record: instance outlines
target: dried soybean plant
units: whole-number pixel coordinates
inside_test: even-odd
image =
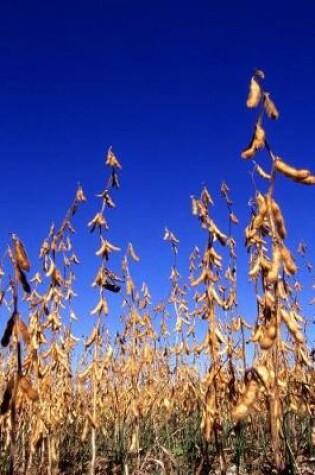
[[[120,251],[120,249],[105,238],[105,232],[109,229],[105,212],[111,208],[115,208],[115,204],[111,195],[112,190],[119,187],[119,180],[118,171],[122,168],[119,162],[111,147],[109,147],[106,158],[106,164],[110,169],[110,175],[106,187],[98,196],[101,201],[101,208],[87,225],[92,233],[98,230],[100,242],[100,246],[96,253],[100,260],[100,266],[91,287],[98,288],[99,294],[99,301],[90,313],[96,316],[96,322],[89,337],[85,342],[85,349],[92,348],[92,362],[84,372],[79,375],[80,382],[89,380],[88,391],[91,391],[91,404],[88,399],[85,405],[85,409],[83,429],[81,440],[84,442],[90,432],[90,443],[91,449],[89,474],[94,475],[96,463],[97,433],[99,429],[101,402],[100,382],[104,375],[104,363],[102,360],[102,353],[101,349],[104,338],[103,325],[103,317],[109,314],[106,291],[116,293],[120,291],[120,287],[119,283],[121,279],[108,267],[107,263],[111,253]]]
[[[297,284],[295,278],[297,267],[292,254],[286,244],[287,230],[281,209],[274,196],[276,176],[280,174],[300,184],[315,185],[315,176],[308,170],[299,170],[286,163],[273,152],[263,125],[263,120],[265,115],[274,120],[278,119],[279,113],[273,101],[263,87],[264,74],[259,69],[252,78],[247,103],[248,108],[258,108],[259,112],[250,144],[242,153],[242,158],[254,160],[254,173],[267,182],[267,191],[263,193],[257,191],[254,199],[251,222],[246,229],[246,246],[250,255],[250,266],[249,277],[253,282],[257,299],[257,316],[255,328],[250,340],[257,344],[259,349],[252,368],[245,372],[245,388],[240,400],[232,413],[235,421],[243,420],[256,405],[260,394],[263,392],[269,419],[269,426],[271,441],[271,460],[278,474],[288,469],[288,460],[292,463],[292,449],[288,442],[286,434],[285,420],[288,409],[285,403],[288,394],[300,378],[300,383],[310,387],[310,364],[306,342],[301,327],[305,323],[299,312],[297,302],[293,291]],[[259,151],[266,151],[271,161],[271,170],[267,172],[255,160]],[[283,339],[281,330],[284,325],[287,329],[294,345],[293,349]],[[295,355],[295,365],[290,367],[287,354],[291,350]],[[309,398],[308,403],[309,414],[313,416]],[[297,376],[296,364],[300,368]]]
[[[16,363],[11,359],[10,367],[13,374],[4,393],[1,408],[1,422],[6,431],[8,420],[7,413],[10,412],[11,436],[8,435],[6,444],[11,450],[9,474],[23,469],[27,473],[34,469],[34,464],[47,467],[47,473],[53,473],[58,461],[58,450],[57,446],[60,441],[57,434],[58,426],[65,425],[64,417],[65,413],[60,406],[66,403],[65,391],[71,392],[66,382],[71,372],[65,337],[62,345],[56,336],[62,325],[60,313],[64,300],[70,302],[73,292],[71,286],[73,277],[65,273],[63,278],[56,264],[56,255],[61,250],[67,230],[71,228],[70,219],[75,213],[80,201],[84,201],[82,188],[79,188],[74,201],[59,231],[55,233],[55,227],[51,228],[50,236],[41,249],[41,257],[43,261],[43,272],[48,277],[49,285],[44,294],[39,294],[37,289],[43,278],[41,272],[37,272],[31,280],[32,290],[25,273],[30,271],[30,265],[22,243],[16,235],[12,235],[13,246],[7,252],[13,266],[14,278],[9,278],[12,295],[12,303],[7,303],[3,296],[3,301],[13,310],[1,342],[3,346],[16,346]],[[18,307],[20,286],[24,292],[24,297],[29,307],[29,325],[22,320]],[[58,388],[66,388],[64,392],[58,392]],[[74,253],[70,260],[77,261]],[[58,386],[58,380],[63,383]],[[23,311],[27,311],[26,304]]]
[[[27,325],[20,315],[19,304],[20,288],[24,294],[30,294],[31,288],[25,273],[30,271],[30,263],[23,244],[21,240],[14,234],[12,234],[12,246],[8,247],[7,254],[12,266],[13,276],[9,278],[8,288],[11,293],[12,300],[6,303],[11,315],[8,320],[1,340],[1,344],[4,348],[10,347],[12,353],[9,359],[7,381],[0,408],[1,418],[1,432],[6,434],[6,448],[9,449],[9,462],[8,473],[16,473],[20,465],[22,456],[22,464],[25,464],[25,442],[23,430],[27,421],[24,416],[25,412],[29,412],[29,406],[38,401],[38,392],[34,387],[32,381],[32,373],[23,367],[25,355],[30,348],[30,337]]]
[[[192,197],[192,213],[199,219],[202,228],[206,230],[208,235],[206,248],[201,258],[199,275],[191,280],[191,286],[194,288],[202,284],[206,287],[201,293],[196,293],[194,297],[199,306],[196,311],[199,316],[207,321],[208,327],[204,341],[195,350],[199,354],[204,351],[210,358],[210,365],[206,375],[202,381],[203,407],[202,411],[201,428],[205,443],[205,453],[209,445],[213,440],[220,467],[220,473],[226,474],[227,466],[224,448],[223,436],[226,413],[225,406],[234,371],[230,365],[231,375],[226,371],[225,358],[232,352],[231,341],[224,335],[226,328],[223,328],[222,321],[219,317],[218,310],[226,312],[233,310],[236,305],[235,250],[235,242],[230,234],[223,233],[210,214],[210,207],[214,206],[213,200],[205,186],[199,199]],[[237,218],[229,207],[233,204],[228,195],[229,188],[225,184],[220,188],[229,208],[229,224],[237,223]],[[218,244],[222,247],[228,247],[230,262],[223,276],[223,257],[216,245]]]
[[[181,432],[182,438],[181,443],[183,454],[188,458],[196,456],[196,447],[200,446],[199,427],[200,423],[199,418],[200,408],[203,402],[200,389],[199,378],[198,360],[194,350],[196,342],[196,315],[190,307],[190,297],[191,291],[190,287],[183,278],[178,268],[179,240],[172,231],[166,228],[163,239],[170,244],[173,256],[173,263],[169,277],[171,288],[168,300],[169,308],[169,315],[174,314],[174,327],[172,333],[176,335],[165,349],[165,366],[169,368],[170,374],[166,396],[163,401],[163,405],[168,409],[168,417],[165,422],[168,426],[168,431]],[[177,446],[168,440],[168,446],[171,451]],[[163,327],[162,335],[165,329]]]
[[[71,352],[78,341],[71,332],[72,322],[76,319],[72,306],[72,301],[76,294],[73,288],[74,280],[73,266],[79,264],[79,260],[73,251],[71,236],[75,231],[73,227],[72,220],[80,205],[86,201],[84,193],[79,185],[73,201],[64,218],[59,228],[53,224],[40,249],[40,258],[42,262],[42,271],[36,273],[32,280],[35,287],[29,299],[30,311],[30,330],[33,349],[28,361],[28,366],[36,368],[40,397],[38,412],[32,417],[32,428],[28,468],[31,469],[33,456],[37,456],[41,447],[41,463],[46,465],[48,474],[56,473],[61,458],[60,451],[64,443],[68,428],[72,426],[73,421],[71,408],[73,400],[72,381]],[[44,291],[40,294],[38,288],[46,284]],[[63,310],[68,307],[68,320]]]

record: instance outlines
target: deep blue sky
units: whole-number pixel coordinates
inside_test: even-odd
[[[249,218],[247,203],[252,193],[249,173],[251,166],[240,159],[240,151],[249,141],[255,114],[245,107],[248,84],[254,68],[262,68],[266,74],[266,88],[271,91],[281,113],[279,122],[268,124],[268,133],[275,152],[289,162],[315,170],[315,90],[314,86],[315,58],[315,4],[312,0],[296,2],[268,2],[230,1],[158,2],[142,1],[2,2],[0,22],[0,153],[2,166],[0,176],[1,246],[4,251],[10,230],[18,233],[28,248],[35,270],[38,248],[52,220],[59,222],[72,198],[77,181],[81,181],[90,201],[77,220],[79,233],[76,244],[82,263],[82,274],[77,286],[82,297],[80,308],[84,315],[94,301],[87,286],[97,264],[93,256],[98,241],[86,231],[86,224],[99,206],[94,194],[102,190],[106,175],[103,159],[106,148],[112,144],[123,165],[117,210],[109,215],[110,239],[123,247],[130,239],[143,260],[137,271],[137,281],[147,280],[155,300],[165,295],[171,257],[168,247],[162,240],[164,225],[169,226],[181,240],[180,265],[184,275],[187,271],[186,258],[196,242],[201,245],[205,236],[190,213],[190,194],[196,194],[206,182],[218,205],[215,210],[220,224],[226,223],[218,191],[223,178],[230,185],[241,227],[237,234],[244,282],[240,285],[240,302],[247,302],[246,255],[243,249],[243,229]],[[290,235],[289,243],[294,248],[302,237],[307,241],[314,257],[314,189],[294,185],[282,179],[278,181],[276,194],[283,207]],[[250,320],[255,310],[243,307],[242,311]],[[262,153],[260,163],[267,164],[266,157]],[[82,322],[93,317],[82,315]]]

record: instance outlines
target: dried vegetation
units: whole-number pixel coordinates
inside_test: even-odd
[[[283,474],[314,473],[315,427],[315,389],[314,356],[307,334],[308,323],[299,304],[302,287],[297,278],[298,269],[295,258],[287,245],[287,229],[280,205],[275,196],[275,179],[279,174],[302,185],[314,185],[315,177],[309,170],[293,168],[273,152],[264,127],[264,118],[275,120],[280,116],[277,107],[263,87],[264,73],[258,70],[251,79],[247,107],[257,109],[258,114],[250,144],[240,155],[253,163],[253,175],[266,191],[256,191],[252,201],[250,222],[245,230],[245,243],[249,258],[248,289],[253,288],[256,300],[256,321],[252,322],[238,312],[237,257],[233,229],[238,224],[229,187],[223,182],[220,193],[227,206],[228,231],[221,230],[213,215],[214,203],[206,187],[198,197],[192,197],[192,213],[205,233],[205,250],[195,248],[189,257],[189,280],[183,280],[176,265],[180,242],[168,228],[163,238],[170,246],[174,261],[171,269],[169,297],[154,307],[147,284],[137,289],[132,272],[140,259],[131,242],[122,258],[121,268],[115,271],[109,265],[113,254],[122,255],[119,246],[110,242],[107,210],[115,207],[114,194],[119,187],[120,163],[111,148],[105,159],[110,175],[105,189],[98,196],[100,207],[87,226],[99,242],[95,246],[99,264],[92,286],[98,294],[91,313],[94,323],[91,333],[84,341],[74,336],[76,317],[73,306],[76,268],[79,262],[72,245],[73,219],[86,199],[80,186],[60,228],[52,225],[40,249],[40,270],[33,274],[24,246],[18,236],[13,235],[1,267],[1,318],[6,320],[2,338],[0,427],[1,473],[20,474],[169,474]],[[108,328],[110,313],[107,293],[113,293],[122,304],[122,330],[113,335]],[[268,172],[255,161],[264,150],[267,154]],[[298,249],[301,259],[307,259],[306,247],[302,242]]]

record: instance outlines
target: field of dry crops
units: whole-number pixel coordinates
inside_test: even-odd
[[[13,235],[1,267],[1,318],[7,320],[1,341],[0,408],[0,474],[119,474],[123,475],[282,474],[315,474],[315,389],[314,352],[309,335],[310,321],[304,316],[300,305],[302,286],[299,282],[297,260],[286,245],[287,229],[280,205],[274,198],[275,177],[282,175],[300,185],[315,185],[315,176],[308,170],[294,168],[275,154],[265,134],[264,120],[276,120],[280,113],[263,87],[264,73],[258,70],[251,79],[247,107],[257,109],[257,118],[250,143],[241,156],[253,163],[253,175],[262,186],[252,199],[249,222],[245,230],[245,243],[248,253],[248,278],[257,300],[256,322],[249,323],[239,312],[236,243],[233,237],[234,226],[238,225],[229,187],[223,182],[220,193],[227,206],[228,230],[223,230],[216,224],[214,203],[208,190],[203,188],[199,197],[192,197],[192,213],[205,235],[204,249],[195,248],[189,257],[189,280],[184,283],[177,266],[179,239],[167,228],[164,237],[174,258],[170,276],[169,299],[154,306],[147,284],[137,289],[132,274],[140,259],[130,243],[118,270],[111,270],[111,255],[122,250],[110,240],[107,222],[107,209],[115,207],[121,164],[111,148],[107,154],[108,184],[99,197],[100,209],[88,224],[92,237],[99,241],[95,249],[99,264],[92,286],[100,292],[91,313],[95,321],[91,335],[83,342],[74,336],[76,319],[73,307],[75,297],[74,282],[79,261],[72,244],[73,223],[86,200],[83,189],[79,187],[73,202],[59,227],[52,226],[40,250],[39,270],[34,272],[20,237]],[[107,322],[109,293],[115,294],[123,306],[123,330],[110,335]],[[270,158],[270,170],[264,170],[256,161],[264,151]],[[298,257],[307,261],[307,247],[302,242],[297,251]]]

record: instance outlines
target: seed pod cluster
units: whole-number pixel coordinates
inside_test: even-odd
[[[20,390],[21,388],[22,393],[26,395],[27,398],[31,401],[36,401],[40,398],[39,397],[38,391],[34,389],[31,382],[29,378],[25,376],[23,376],[19,378],[18,386]]]
[[[272,215],[276,228],[277,233],[281,240],[285,239],[285,238],[287,234],[285,223],[280,206],[277,203],[274,199],[270,197],[270,204]]]
[[[242,151],[241,156],[242,158],[246,159],[250,159],[254,157],[258,150],[264,149],[265,145],[265,132],[261,125],[258,122],[255,126],[254,132],[250,143],[247,148]]]
[[[268,208],[266,202],[265,196],[258,192],[256,195],[256,202],[257,210],[256,214],[252,217],[250,225],[246,228],[245,232],[246,240],[246,246],[256,243],[259,243],[261,240],[259,233],[263,230],[265,226],[268,222],[267,218]]]
[[[258,342],[262,350],[268,350],[271,348],[275,341],[277,336],[277,321],[275,316],[273,315],[266,323],[264,326],[260,327],[262,329],[261,334],[259,337]]]
[[[259,381],[255,373],[252,368],[251,370],[247,370],[245,374],[245,389],[238,403],[234,408],[232,412],[232,417],[235,422],[237,422],[245,418],[249,413],[257,399],[260,387]]]
[[[283,307],[281,310],[281,316],[282,320],[286,325],[289,331],[297,343],[302,344],[304,343],[304,337],[301,331],[301,327],[298,325],[294,312],[285,310]]]

